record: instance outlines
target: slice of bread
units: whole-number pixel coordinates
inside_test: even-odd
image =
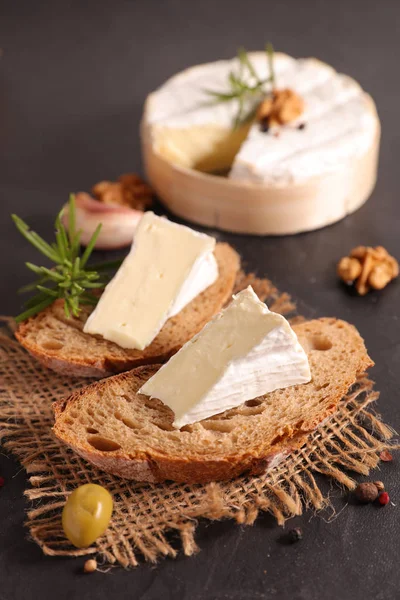
[[[337,410],[337,405],[361,373],[373,364],[367,353],[363,340],[353,326],[343,321],[327,318],[295,325],[294,329],[309,358],[312,376],[310,383],[275,391],[201,422],[176,430],[172,426],[173,412],[160,401],[137,393],[138,388],[157,370],[157,365],[142,367],[93,384],[54,404],[55,418],[54,431],[57,437],[67,444],[83,457],[101,469],[122,477],[152,482],[167,480],[192,483],[228,479],[247,471],[253,473],[263,471],[305,440],[306,436]]]
[[[214,315],[218,313],[231,296],[240,265],[240,258],[232,247],[224,243],[217,243],[215,250],[215,256],[218,262],[219,276],[216,282],[200,294],[177,315],[168,320],[158,335],[148,347],[142,351],[125,349],[99,336],[92,336],[83,332],[83,327],[92,308],[84,307],[79,318],[67,318],[64,312],[63,301],[59,300],[39,314],[20,325],[15,334],[20,343],[45,366],[59,372],[73,376],[92,377],[98,378],[125,371],[140,365],[164,362],[199,331]]]

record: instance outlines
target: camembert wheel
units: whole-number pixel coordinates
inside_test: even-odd
[[[331,67],[315,59],[296,59],[280,53],[274,53],[275,90],[292,90],[300,100],[303,111],[290,122],[266,126],[255,118],[236,123],[237,102],[235,98],[223,102],[211,96],[207,90],[226,91],[229,73],[241,69],[237,59],[196,66],[174,76],[147,98],[141,127],[144,161],[149,181],[167,207],[178,216],[200,224],[238,232],[260,234],[290,234],[319,228],[337,221],[360,207],[368,198],[375,184],[379,149],[380,125],[373,99],[352,78],[338,73]],[[265,53],[258,52],[247,55],[260,80],[268,77],[268,64]],[[249,100],[249,115],[254,107]]]

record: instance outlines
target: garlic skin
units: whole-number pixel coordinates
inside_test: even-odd
[[[84,192],[80,192],[75,195],[76,217],[76,229],[81,231],[81,244],[86,246],[89,242],[98,225],[101,223],[102,227],[95,245],[95,249],[117,249],[132,245],[135,230],[144,212],[119,205],[106,204],[94,199],[88,194]],[[69,209],[68,204],[65,204],[62,216],[62,222],[68,231],[68,223]]]

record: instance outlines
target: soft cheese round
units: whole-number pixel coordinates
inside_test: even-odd
[[[375,183],[380,130],[379,121],[373,101],[352,78],[338,73],[330,66],[314,58],[298,59],[275,52],[274,63],[277,89],[290,88],[303,98],[305,107],[303,114],[291,123],[263,132],[257,122],[234,129],[233,125],[238,106],[237,100],[216,103],[206,91],[228,92],[228,74],[239,69],[238,59],[222,61],[196,66],[177,74],[149,96],[146,103],[142,125],[144,157],[149,177],[156,190],[172,211],[190,220],[231,230],[255,233],[292,233],[322,226],[335,221],[356,209],[367,199]],[[300,222],[294,222],[281,198],[285,190],[292,197],[308,197],[322,203],[319,215],[313,201],[304,208],[314,213]],[[260,78],[267,78],[269,73],[265,52],[249,53],[249,58]],[[229,168],[228,178],[205,177],[199,171],[208,173]],[[253,197],[254,207],[250,197],[247,208],[239,206],[244,193]],[[321,195],[329,196],[329,203],[336,202],[336,207],[324,208]],[[284,205],[280,209],[272,206],[275,201]],[[336,201],[332,196],[332,184],[336,189]]]

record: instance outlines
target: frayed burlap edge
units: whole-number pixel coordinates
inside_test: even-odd
[[[322,493],[315,479],[316,472],[327,476],[350,490],[356,485],[349,471],[366,475],[379,463],[379,454],[387,445],[394,432],[371,409],[370,404],[378,398],[371,381],[362,376],[341,402],[335,415],[306,439],[300,448],[284,458],[264,475],[243,476],[231,481],[206,485],[158,484],[143,484],[125,480],[100,472],[64,446],[52,434],[53,415],[50,402],[86,384],[88,380],[71,378],[59,375],[41,367],[11,336],[12,321],[8,320],[8,326],[0,336],[0,434],[5,448],[17,457],[28,473],[31,486],[25,493],[31,503],[26,522],[31,537],[47,555],[72,556],[100,554],[107,563],[118,563],[125,567],[136,566],[141,556],[154,563],[162,556],[176,557],[180,545],[187,556],[196,552],[195,531],[199,518],[212,520],[233,519],[238,523],[252,525],[261,511],[270,513],[281,526],[288,518],[301,514],[304,508],[322,509],[330,503]],[[91,548],[77,550],[66,541],[61,526],[61,510],[70,492],[77,486],[89,482],[96,482],[106,487],[114,495],[114,513],[109,529]],[[252,284],[258,293],[275,311],[293,316],[294,307],[287,294],[279,294],[270,282],[241,274],[238,279],[236,290]],[[176,543],[174,532],[180,537],[180,544]]]

